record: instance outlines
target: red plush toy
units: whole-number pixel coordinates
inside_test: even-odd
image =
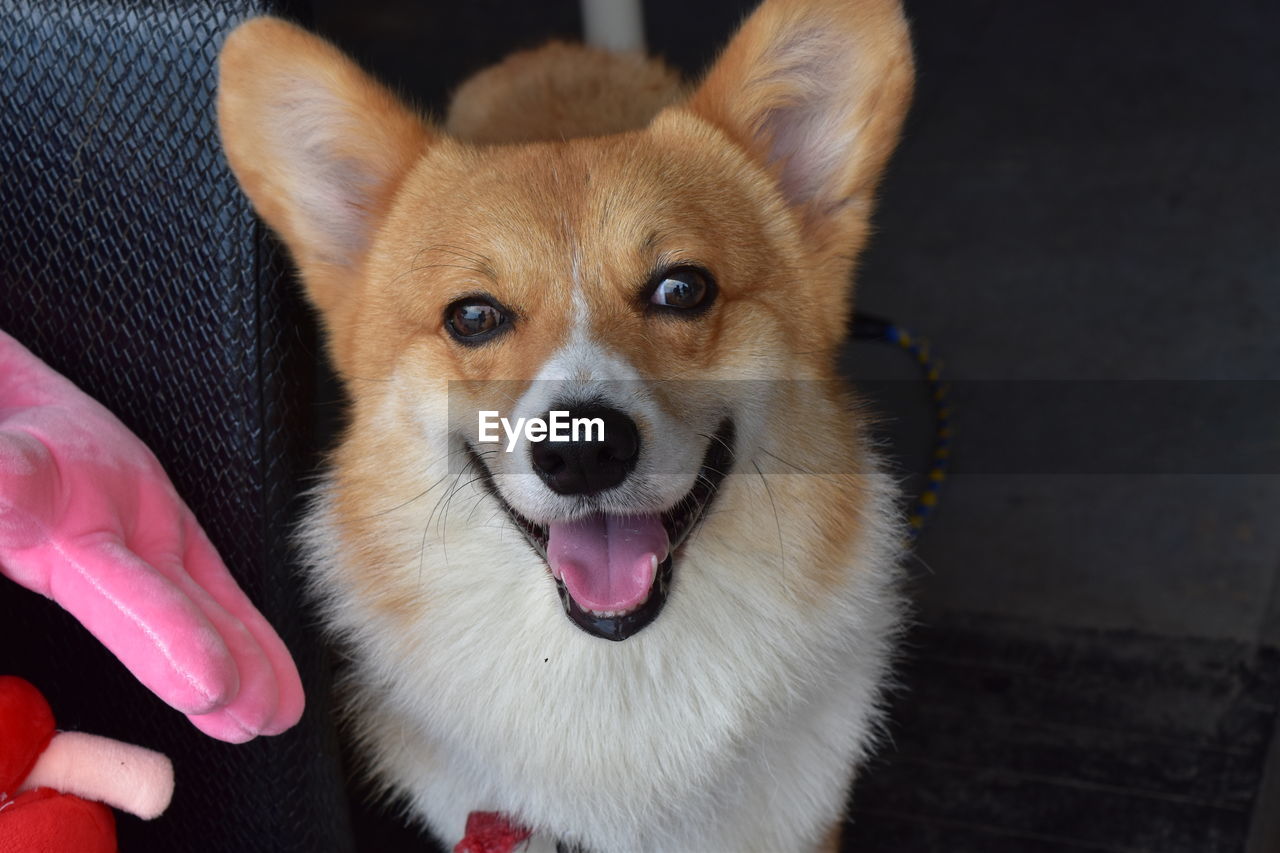
[[[0,675],[0,853],[116,853],[115,822],[109,805],[148,819],[158,816],[167,806],[173,792],[173,772],[169,760],[156,752],[105,738],[74,732],[56,732],[53,713],[41,693],[24,679]]]

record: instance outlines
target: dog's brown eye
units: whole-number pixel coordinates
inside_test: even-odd
[[[508,320],[506,312],[487,299],[478,297],[467,297],[451,304],[445,311],[446,326],[454,337],[466,343],[478,343],[491,337],[504,327]]]
[[[704,308],[708,306],[714,296],[714,284],[709,275],[703,271],[692,267],[684,267],[667,271],[655,277],[656,283],[651,291],[649,300],[651,304],[677,310],[688,310]]]

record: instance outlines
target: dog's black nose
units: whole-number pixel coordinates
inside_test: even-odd
[[[620,484],[634,467],[639,454],[640,438],[634,420],[615,408],[595,405],[572,410],[569,415],[573,424],[569,441],[554,441],[550,439],[530,443],[533,468],[552,490],[561,495],[592,495]]]

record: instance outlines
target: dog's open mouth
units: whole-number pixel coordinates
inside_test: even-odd
[[[710,440],[692,489],[666,512],[624,515],[597,513],[573,520],[543,525],[525,518],[502,498],[486,465],[468,448],[484,484],[537,553],[546,561],[568,619],[587,633],[617,642],[628,638],[653,622],[664,606],[671,589],[677,552],[702,521],[733,461],[734,425],[726,418]]]

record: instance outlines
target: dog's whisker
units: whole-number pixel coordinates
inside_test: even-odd
[[[399,510],[415,502],[428,494],[440,485],[450,475],[446,473],[425,489],[413,497],[398,504],[365,516],[360,517],[359,520],[368,520],[386,515]],[[430,468],[462,452],[461,450],[456,450],[436,459],[424,466]]]
[[[421,589],[423,571],[425,563],[425,552],[430,525],[429,521],[424,527],[420,545],[420,552],[417,581],[418,588]]]
[[[775,520],[775,525],[778,539],[779,557],[784,570],[786,566],[786,558],[783,537],[777,505],[771,488],[767,479],[757,463],[753,459],[752,464],[758,474],[768,496]]]
[[[396,505],[360,518],[359,520],[367,520],[378,518],[403,508],[411,504],[424,497],[441,484],[449,475],[445,474],[415,496]]]
[[[464,489],[473,484],[484,480],[486,475],[482,474],[453,487],[446,498],[437,526],[437,532],[440,537],[446,568],[449,564],[447,545],[447,514],[455,496]],[[474,458],[468,460],[468,464],[463,469],[464,473],[468,467],[475,462]]]
[[[696,434],[708,440],[708,442],[714,441],[720,444],[728,454],[731,461],[736,461],[738,455],[736,449],[718,435],[702,433],[700,432]]]
[[[814,476],[826,476],[824,475],[819,475],[812,471],[802,466],[792,462],[766,449],[761,448],[760,452],[776,460],[801,473]]]
[[[467,470],[471,463],[469,457],[467,463],[455,475],[453,483],[437,501],[427,519],[427,524],[429,527],[446,500],[451,496],[459,481]]]

